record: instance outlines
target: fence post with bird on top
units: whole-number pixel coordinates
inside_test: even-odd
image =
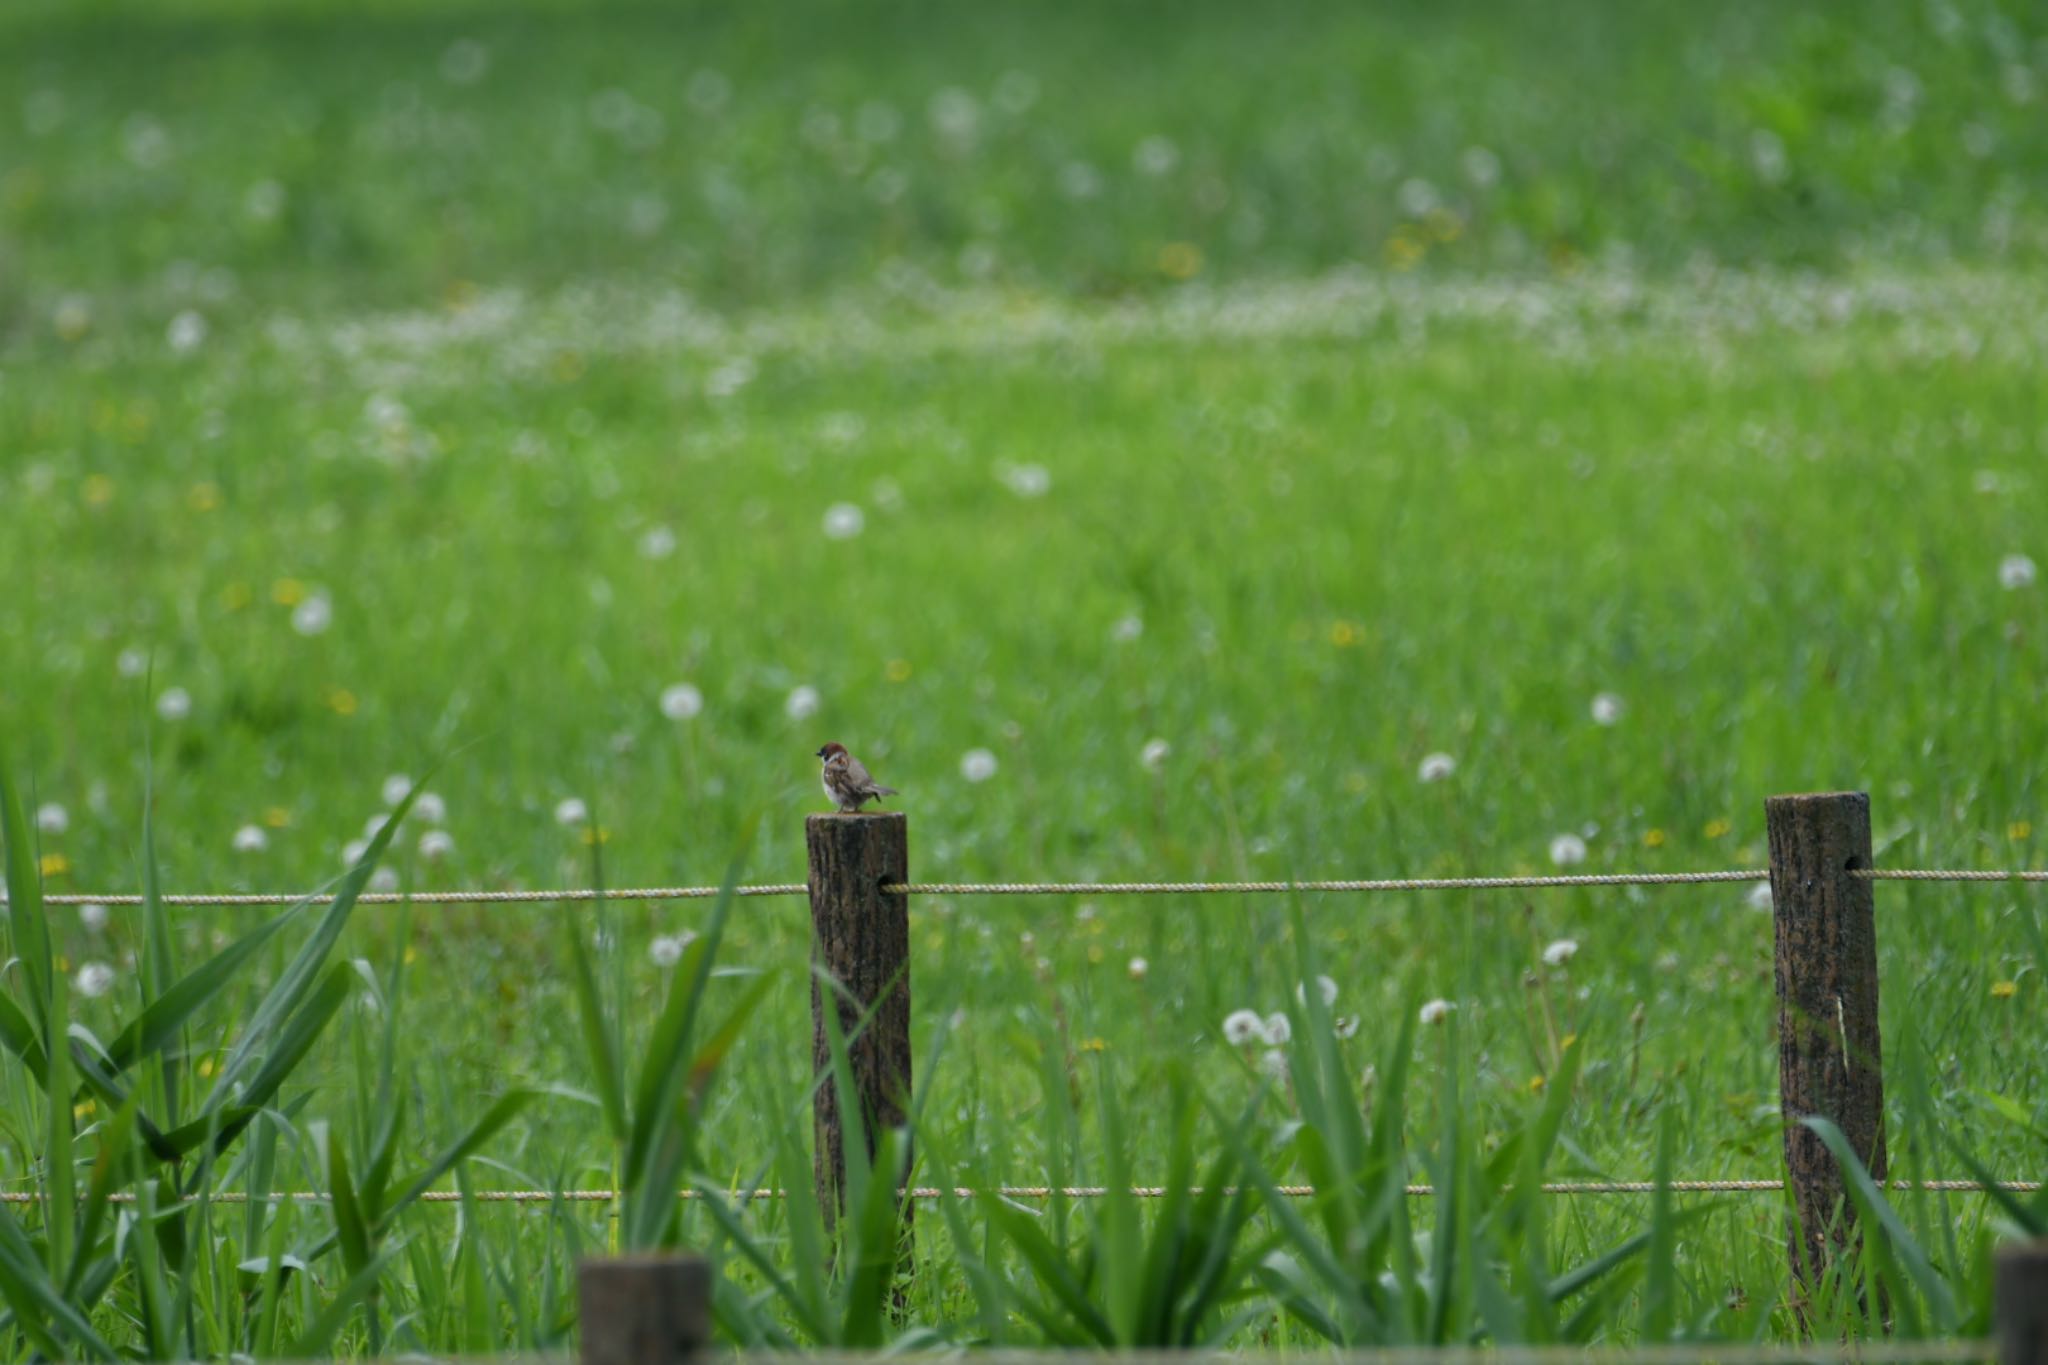
[[[1799,1227],[1789,1240],[1794,1279],[1815,1286],[1834,1257],[1854,1244],[1854,1205],[1846,1199],[1844,1174],[1822,1138],[1802,1121],[1815,1116],[1834,1122],[1873,1179],[1883,1183],[1887,1173],[1877,964],[1872,881],[1853,875],[1872,868],[1870,804],[1866,792],[1774,796],[1765,801],[1775,935],[1775,969],[1781,1096],[1788,1191]]]
[[[813,814],[806,819],[809,893],[813,928],[813,1076],[826,1078],[814,1091],[814,1180],[826,1219],[834,1219],[844,1200],[846,1142],[861,1142],[872,1158],[882,1131],[903,1125],[912,1091],[908,895],[884,892],[883,886],[907,883],[907,817],[899,811],[864,814]],[[845,1114],[834,1082],[826,1010],[835,1004],[841,1036],[848,1040],[848,1058],[859,1113]],[[910,1203],[904,1200],[902,1218],[910,1220]],[[870,1010],[873,1014],[863,1029],[859,1022]],[[877,1177],[896,1179],[894,1171]]]

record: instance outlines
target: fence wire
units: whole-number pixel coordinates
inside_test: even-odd
[[[916,1186],[901,1192],[910,1199],[928,1202],[948,1196],[970,1200],[988,1194],[1014,1200],[1095,1199],[1120,1194],[1142,1199],[1159,1199],[1177,1191],[1171,1186],[1088,1186],[1004,1185],[984,1188]],[[613,1203],[623,1194],[613,1189],[542,1190],[538,1189],[495,1189],[470,1192],[468,1199],[485,1204]],[[2043,1189],[2040,1181],[1998,1181],[1989,1185],[1967,1178],[1885,1182],[1883,1189],[1900,1192],[2004,1193],[2031,1194]],[[1673,1179],[1665,1186],[1674,1193],[1778,1193],[1786,1188],[1783,1179]],[[1659,1187],[1656,1181],[1549,1182],[1539,1187],[1546,1196],[1616,1196],[1654,1193]],[[331,1196],[315,1190],[267,1195],[254,1202],[316,1204],[330,1203]],[[26,1205],[44,1202],[48,1197],[40,1191],[0,1191],[0,1204]],[[459,1205],[466,1197],[459,1191],[428,1191],[418,1201],[432,1205]],[[729,1198],[752,1200],[780,1200],[788,1197],[785,1189],[769,1188],[750,1192],[728,1191]],[[1273,1187],[1282,1197],[1312,1199],[1320,1193],[1316,1186],[1292,1184]],[[226,1191],[205,1196],[208,1203],[242,1205],[253,1201],[248,1192]],[[1419,1183],[1404,1186],[1409,1198],[1430,1198],[1438,1194],[1435,1185]],[[700,1191],[678,1190],[678,1199],[695,1202],[705,1197]],[[109,1196],[114,1203],[135,1203],[134,1194],[119,1193]],[[184,1196],[182,1202],[199,1203],[199,1196]],[[1201,1194],[1199,1186],[1184,1192]]]
[[[891,895],[1118,896],[1325,893],[1369,893],[1751,883],[1768,881],[1764,868],[1662,873],[1579,874],[1273,881],[1097,882],[920,882],[883,884],[879,890]],[[672,901],[716,898],[723,888],[715,886],[663,887],[388,891],[361,893],[356,899],[362,904],[501,904]],[[1972,883],[2048,883],[2048,870],[1860,869],[1849,874],[1859,880]],[[332,893],[179,893],[160,896],[163,905],[178,907],[285,906]],[[42,897],[47,906],[141,906],[147,898],[138,894],[55,893]],[[808,895],[807,883],[743,884],[732,889],[737,897],[791,897]]]

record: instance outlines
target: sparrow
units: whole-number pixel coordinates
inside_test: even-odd
[[[837,742],[824,745],[815,755],[823,760],[822,782],[825,793],[834,801],[841,813],[855,813],[866,800],[873,799],[879,803],[883,796],[897,794],[896,789],[877,784],[864,766]]]

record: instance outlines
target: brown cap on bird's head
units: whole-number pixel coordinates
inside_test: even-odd
[[[828,760],[836,754],[842,755],[847,752],[843,745],[834,742],[826,744],[817,751],[815,756]]]

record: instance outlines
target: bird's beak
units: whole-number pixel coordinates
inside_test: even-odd
[[[821,747],[814,756],[821,758],[821,759],[825,757],[826,751],[825,749]]]

